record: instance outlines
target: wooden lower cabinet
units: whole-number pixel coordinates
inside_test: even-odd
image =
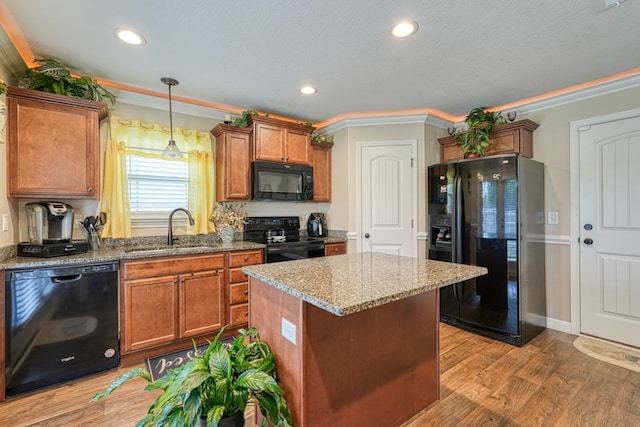
[[[172,342],[178,338],[178,298],[177,275],[125,281],[124,286],[124,328],[123,332],[124,344],[123,353],[142,349]]]
[[[247,325],[249,320],[249,293],[248,278],[246,274],[242,272],[242,267],[248,265],[261,264],[263,261],[263,254],[262,250],[250,250],[246,251],[242,251],[230,252],[229,257],[229,326],[235,327]]]
[[[226,324],[225,253],[178,257],[169,257],[124,261],[121,270],[123,275],[122,310],[122,354],[168,344],[179,339],[214,332]]]
[[[221,328],[225,324],[224,283],[224,272],[219,270],[205,272],[193,273],[186,275],[181,275],[179,280],[180,312],[180,325],[181,337],[187,337],[207,333]]]
[[[347,246],[346,242],[338,242],[334,243],[325,243],[325,256],[338,255],[346,254],[347,252]]]

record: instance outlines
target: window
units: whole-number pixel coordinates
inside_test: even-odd
[[[187,160],[168,160],[161,158],[148,157],[134,154],[127,154],[127,176],[132,220],[153,219],[160,219],[165,220],[169,212],[177,208],[188,208],[189,173]]]

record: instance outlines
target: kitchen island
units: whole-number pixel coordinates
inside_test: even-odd
[[[439,288],[488,273],[486,268],[371,252],[363,252],[337,256],[242,267],[250,279],[250,325],[258,328],[261,338],[269,344],[277,358],[277,369],[293,419],[293,425],[301,427],[326,426],[397,426],[439,399],[438,323],[439,319]]]

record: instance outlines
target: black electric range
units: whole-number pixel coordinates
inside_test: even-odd
[[[324,256],[324,241],[314,238],[300,237],[300,222],[299,217],[287,216],[285,217],[248,217],[244,227],[244,231],[243,236],[244,240],[265,244],[264,257],[266,263],[296,260],[301,259]]]

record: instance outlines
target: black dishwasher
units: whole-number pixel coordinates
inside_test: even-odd
[[[95,264],[13,270],[5,271],[6,299],[5,303],[6,323],[6,380],[7,394],[11,395],[118,366],[119,362],[118,291],[118,262]]]

